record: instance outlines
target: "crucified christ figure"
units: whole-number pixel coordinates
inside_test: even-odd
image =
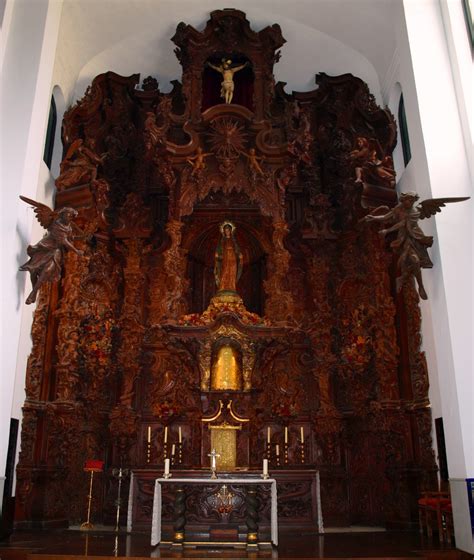
[[[221,83],[221,90],[220,95],[224,100],[226,104],[230,104],[232,102],[234,87],[233,75],[247,66],[250,63],[246,62],[240,66],[231,67],[232,61],[229,59],[222,58],[220,66],[216,66],[209,62],[206,62],[208,66],[222,74],[223,80]]]

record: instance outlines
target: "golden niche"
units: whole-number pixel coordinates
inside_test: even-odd
[[[223,391],[226,390],[241,390],[242,381],[241,358],[238,350],[229,344],[226,344],[219,347],[213,363],[211,377],[211,390]]]

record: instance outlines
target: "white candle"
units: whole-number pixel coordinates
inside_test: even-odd
[[[178,431],[178,440],[181,445],[182,442],[182,431],[181,426],[179,426]]]
[[[168,458],[166,458],[164,464],[164,474],[166,474],[166,475],[170,473],[170,459]]]
[[[288,444],[288,427],[285,426],[284,438],[285,444]]]
[[[174,456],[175,454],[175,444],[172,444],[172,446],[171,455]]]
[[[165,426],[164,433],[164,442],[166,445],[168,438],[168,428],[169,427]]]
[[[151,441],[151,426],[148,426],[147,433],[147,442],[150,443]]]
[[[304,443],[304,431],[303,426],[300,427],[301,443]]]
[[[270,443],[271,439],[271,429],[269,425],[267,428],[267,443]]]
[[[279,456],[279,446],[280,445],[276,444],[276,455]]]
[[[268,475],[268,459],[263,459],[263,475]]]

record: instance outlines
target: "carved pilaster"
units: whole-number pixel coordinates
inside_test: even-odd
[[[376,237],[376,233],[371,230],[369,241],[372,247],[371,255],[373,280],[373,288],[375,295],[375,311],[373,315],[374,333],[373,341],[375,358],[374,363],[378,376],[379,400],[399,400],[398,377],[398,358],[399,352],[395,324],[395,306],[390,293],[390,281],[388,271],[390,260],[389,255],[382,249],[380,240]]]
[[[79,379],[78,358],[78,352],[80,332],[80,324],[84,314],[84,309],[81,304],[80,294],[82,281],[87,271],[88,259],[85,255],[80,257],[72,252],[67,252],[65,259],[65,273],[62,285],[64,293],[59,309],[55,313],[58,320],[57,340],[56,391],[56,398],[63,401],[74,401],[77,396]],[[84,245],[78,244],[79,248],[84,250]]]
[[[25,385],[26,398],[29,400],[40,400],[41,386],[44,381],[45,354],[47,346],[46,344],[49,313],[49,308],[51,289],[51,283],[46,283],[40,291],[37,301],[37,305],[34,314],[33,323],[31,332],[32,342],[32,348],[30,356],[28,358]]]
[[[123,303],[120,317],[118,321],[121,337],[117,360],[122,372],[122,384],[120,398],[120,403],[125,406],[131,406],[135,392],[135,381],[138,375],[140,366],[139,360],[144,331],[143,320],[143,295],[145,275],[142,268],[142,257],[148,250],[142,239],[135,237],[124,240],[119,249],[125,256],[126,263],[123,270],[124,282],[124,290]]]
[[[272,238],[274,250],[271,256],[269,264],[268,279],[264,281],[264,286],[267,297],[265,308],[265,316],[276,323],[289,321],[293,315],[294,306],[292,294],[287,290],[287,277],[289,268],[290,254],[284,246],[284,240],[288,232],[288,224],[284,221],[275,221],[273,224],[273,231]]]
[[[330,388],[331,382],[330,377],[337,359],[332,351],[332,336],[331,332],[332,324],[332,310],[329,303],[328,282],[330,269],[325,258],[318,255],[312,255],[307,267],[312,312],[309,322],[307,332],[311,341],[315,362],[313,373],[318,382],[319,389],[320,413],[328,412],[334,409],[333,401]]]

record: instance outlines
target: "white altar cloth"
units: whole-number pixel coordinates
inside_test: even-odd
[[[152,547],[158,545],[161,540],[161,514],[162,504],[161,485],[164,483],[177,483],[189,485],[194,484],[208,485],[212,484],[231,485],[239,484],[244,485],[253,485],[271,484],[271,541],[276,547],[278,544],[278,527],[277,504],[277,491],[276,480],[271,478],[267,479],[257,478],[219,478],[215,479],[205,478],[172,478],[166,479],[162,478],[158,478],[155,482],[153,508],[151,542]]]

